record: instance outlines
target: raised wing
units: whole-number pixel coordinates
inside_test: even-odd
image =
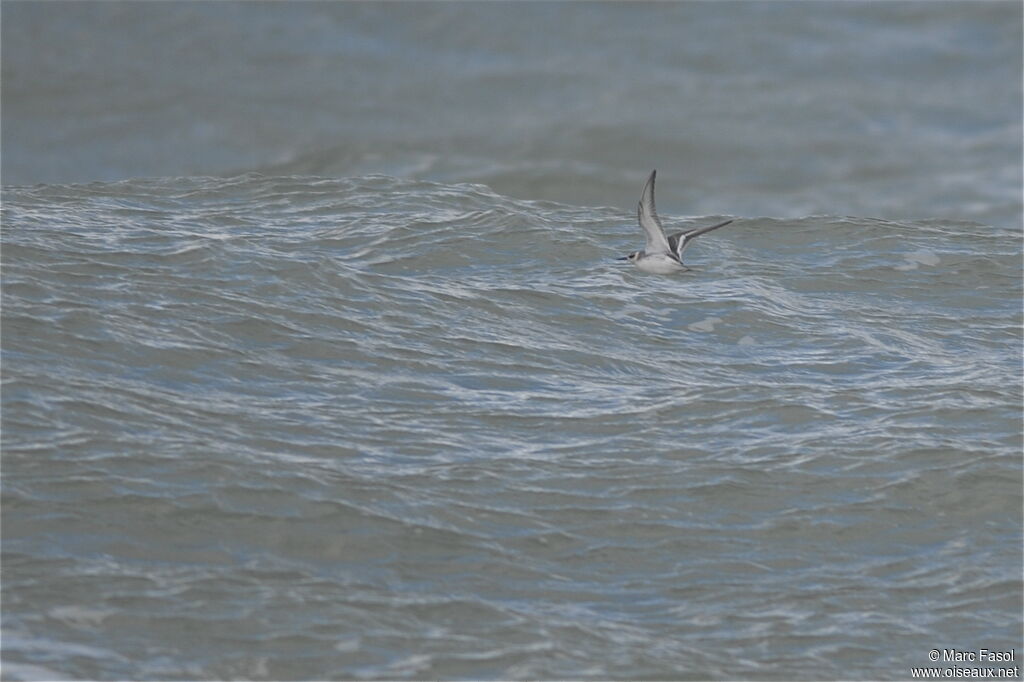
[[[671,253],[681,260],[683,251],[689,246],[696,237],[711,231],[725,226],[732,223],[734,219],[732,219],[707,227],[696,228],[674,234],[668,237],[669,246]]]
[[[656,169],[650,175],[644,187],[641,199],[638,205],[638,221],[646,236],[646,245],[644,251],[647,256],[660,253],[671,253],[671,250],[655,208],[654,191]]]

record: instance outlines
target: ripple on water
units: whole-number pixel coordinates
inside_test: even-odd
[[[635,247],[637,232],[627,211],[514,200],[479,185],[446,185],[376,176],[342,179],[246,176],[5,189],[3,269],[5,610],[10,632],[4,653],[21,677],[192,677],[781,677],[838,676],[853,668],[881,678],[939,643],[1009,649],[1020,639],[1019,533],[1020,485],[1020,262],[1018,236],[980,224],[847,218],[739,219],[687,251],[694,269],[675,277],[650,277],[610,259]],[[705,220],[663,218],[671,230]]]

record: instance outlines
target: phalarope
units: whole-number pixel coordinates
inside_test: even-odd
[[[616,260],[628,260],[644,271],[657,274],[669,274],[687,269],[682,262],[682,253],[696,237],[732,223],[732,219],[714,225],[679,232],[667,237],[655,208],[654,191],[656,170],[653,170],[644,187],[638,207],[638,221],[646,236],[646,244],[643,250],[633,252]]]

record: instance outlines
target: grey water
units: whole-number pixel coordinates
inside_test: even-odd
[[[1022,510],[1021,7],[1019,3],[3,3],[2,15],[2,678],[7,679],[909,679],[933,649],[1012,651],[1018,667],[1022,652]],[[644,245],[634,211],[645,176],[657,167],[659,213],[670,231],[736,218],[687,250],[687,273],[649,276],[615,258]]]

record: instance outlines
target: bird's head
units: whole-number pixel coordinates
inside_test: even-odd
[[[641,253],[640,251],[634,251],[623,257],[617,258],[617,260],[625,260],[630,262],[634,262],[640,257]]]

